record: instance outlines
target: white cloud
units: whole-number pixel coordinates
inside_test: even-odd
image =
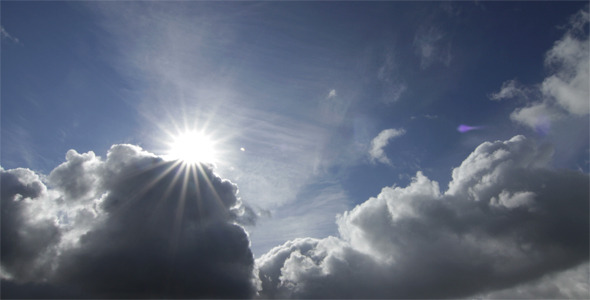
[[[330,90],[328,95],[327,98],[333,98],[337,96],[336,90],[335,89],[331,89],[333,90]]]
[[[510,80],[503,83],[501,87],[500,91],[490,94],[489,97],[491,100],[495,100],[497,101],[505,99],[518,98],[527,99],[529,95],[532,91],[518,82],[517,80]]]
[[[385,129],[378,134],[371,142],[371,145],[369,150],[369,154],[372,161],[377,161],[386,164],[391,164],[390,159],[385,155],[384,149],[389,143],[389,141],[397,137],[401,136],[405,134],[405,129]]]
[[[169,162],[134,145],[115,145],[108,152],[105,160],[90,152],[81,154],[73,150],[68,151],[65,162],[53,170],[46,179],[27,169],[1,170],[2,196],[2,295],[11,298],[29,298],[132,297],[136,298],[207,297],[212,295],[231,298],[244,298],[253,295],[252,272],[254,261],[247,232],[237,223],[251,224],[257,219],[254,211],[243,204],[237,194],[236,185],[216,175],[210,167],[203,165],[191,171],[174,162]]]
[[[545,276],[570,269],[576,274],[575,267],[588,261],[588,175],[571,171],[549,169],[549,158],[551,150],[521,136],[517,136],[509,140],[482,144],[455,170],[448,191],[442,193],[437,182],[431,180],[419,172],[408,187],[385,187],[377,197],[370,199],[338,217],[340,237],[331,237],[323,239],[295,239],[275,248],[256,261],[261,297],[324,298],[449,298],[466,297],[504,290],[504,297],[514,298],[523,294],[516,290],[506,290],[515,287],[521,287]],[[588,294],[587,285],[577,286],[581,280],[570,282],[559,279],[557,288],[549,291],[539,289],[535,295],[539,298],[575,296]]]
[[[529,87],[520,85],[514,80],[504,82],[500,90],[490,95],[490,99],[495,100],[518,97],[526,100],[534,98],[534,102],[530,102],[524,107],[518,108],[509,116],[513,120],[545,134],[549,132],[552,124],[564,118],[579,116],[587,116],[590,112],[589,76],[590,62],[590,51],[587,34],[584,30],[590,20],[588,12],[581,10],[570,19],[569,28],[563,37],[554,43],[553,47],[545,55],[545,66],[552,73],[540,85]]]
[[[590,104],[589,85],[590,51],[587,36],[584,38],[575,37],[571,31],[563,38],[555,43],[554,47],[547,53],[545,61],[547,66],[556,72],[544,80],[542,84],[542,88],[543,94],[555,99],[558,105],[570,113],[576,115],[585,115],[589,113]],[[587,12],[579,12],[583,14],[587,24],[589,20]]]
[[[561,119],[568,117],[561,110],[557,109],[547,102],[535,102],[523,107],[515,109],[510,115],[510,119],[527,126],[542,134],[546,134],[551,130],[552,124]]]

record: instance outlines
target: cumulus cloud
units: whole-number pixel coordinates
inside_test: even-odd
[[[405,129],[385,129],[378,134],[371,142],[371,145],[369,151],[369,155],[372,162],[378,161],[384,164],[391,164],[390,159],[385,155],[384,149],[389,143],[389,141],[397,137],[401,136],[405,134]]]
[[[1,170],[2,198],[2,274],[3,296],[8,298],[53,297],[112,298],[187,298],[208,297],[245,298],[253,295],[252,274],[254,262],[247,233],[238,223],[255,222],[254,212],[239,199],[236,185],[217,176],[209,166],[201,165],[190,169],[176,162],[167,161],[134,145],[115,145],[108,152],[105,160],[91,152],[81,154],[73,150],[68,151],[65,162],[53,170],[46,178],[26,169]]]
[[[408,187],[385,187],[378,196],[370,199],[336,218],[340,236],[321,239],[304,238],[293,240],[275,248],[257,260],[256,269],[259,274],[258,288],[261,297],[322,298],[444,298],[483,295],[502,290],[509,293],[511,288],[528,289],[531,295],[536,282],[556,272],[564,272],[588,261],[589,176],[575,171],[551,169],[549,165],[552,150],[522,136],[517,136],[509,140],[483,143],[470,154],[461,165],[453,170],[453,178],[447,191],[441,192],[439,184],[418,172]],[[537,288],[536,295],[542,298],[575,296],[589,286],[571,287],[569,282],[561,280],[559,287],[545,293]],[[510,299],[526,293],[513,290],[514,294],[502,294]]]
[[[51,218],[41,213],[42,206],[38,200],[47,194],[46,187],[41,181],[38,175],[27,169],[0,170],[2,220],[1,221],[1,263],[3,277],[10,277],[17,281],[41,280],[47,277],[50,272],[50,267],[48,263],[49,258],[56,255],[56,246],[60,239],[60,231]]]
[[[526,106],[518,108],[510,115],[511,119],[536,130],[542,133],[547,133],[550,129],[552,123],[564,118],[574,116],[587,116],[590,112],[589,76],[590,52],[588,40],[588,34],[585,29],[590,21],[590,14],[584,9],[571,17],[566,33],[560,40],[556,41],[551,49],[545,55],[545,66],[549,71],[551,75],[544,79],[542,83],[537,86],[529,87],[520,85],[514,80],[505,82],[499,91],[490,95],[490,99],[497,100],[516,97],[525,99],[534,98],[533,102],[528,102]]]

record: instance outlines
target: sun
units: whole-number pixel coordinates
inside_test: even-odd
[[[216,163],[216,155],[215,142],[210,137],[203,133],[198,131],[187,131],[174,136],[169,146],[170,147],[167,155],[170,159],[182,161],[182,162],[187,164],[208,163]]]

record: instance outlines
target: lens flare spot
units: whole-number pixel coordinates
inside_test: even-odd
[[[457,131],[461,133],[470,132],[468,131],[477,130],[482,128],[484,127],[478,126],[471,126],[463,124],[462,124],[457,127]]]

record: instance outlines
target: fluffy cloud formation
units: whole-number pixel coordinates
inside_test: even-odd
[[[442,298],[478,295],[519,286],[520,290],[511,295],[497,294],[512,298],[527,294],[525,283],[539,280],[552,273],[569,269],[588,261],[589,178],[586,174],[565,170],[553,170],[548,166],[553,149],[539,145],[520,135],[509,140],[483,143],[458,167],[453,170],[453,178],[446,193],[441,192],[438,184],[419,172],[408,187],[385,187],[377,197],[370,199],[337,218],[340,236],[321,239],[296,239],[275,248],[257,260],[256,267],[259,274],[259,293],[265,297],[322,298]],[[561,287],[544,294],[533,283],[529,288],[537,290],[536,296],[564,297],[574,295],[587,295],[589,288],[587,279],[584,284]]]
[[[584,116],[590,113],[589,75],[590,53],[588,34],[586,29],[590,20],[590,15],[587,11],[581,10],[570,19],[569,28],[563,37],[554,44],[552,49],[547,52],[545,59],[545,66],[552,73],[538,86],[533,88],[518,85],[514,80],[508,81],[503,84],[499,92],[490,95],[491,100],[499,100],[507,98],[535,98],[539,100],[530,103],[525,107],[516,109],[511,115],[511,119],[536,130],[542,133],[547,133],[550,129],[551,123],[569,116]]]
[[[382,131],[371,141],[371,145],[369,151],[369,155],[372,162],[378,161],[384,164],[391,164],[390,159],[385,155],[384,149],[389,143],[389,141],[397,137],[401,136],[405,134],[405,129],[387,129]]]
[[[91,152],[80,154],[73,150],[68,151],[65,162],[56,168],[45,179],[27,169],[1,170],[2,198],[2,291],[4,298],[68,297],[96,298],[187,298],[208,297],[245,298],[253,295],[252,274],[254,259],[250,249],[248,234],[238,223],[253,222],[255,217],[251,209],[243,204],[237,196],[237,187],[232,183],[217,176],[209,166],[201,165],[190,168],[176,162],[166,161],[133,145],[115,145],[109,150],[105,161]]]

